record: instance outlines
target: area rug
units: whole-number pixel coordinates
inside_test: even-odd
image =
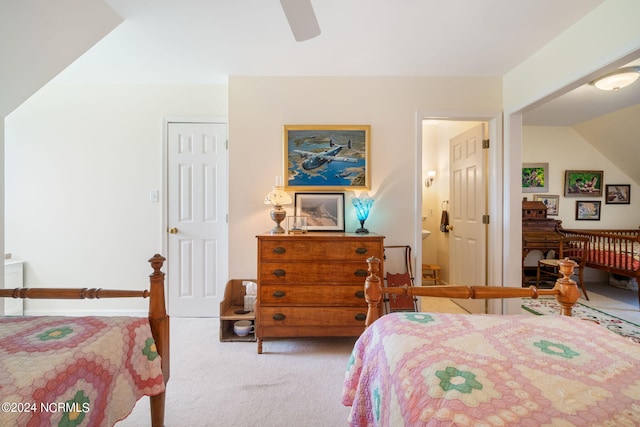
[[[640,326],[622,319],[616,317],[594,308],[588,306],[578,302],[573,309],[573,317],[575,317],[594,322],[606,328],[615,333],[640,344]],[[560,306],[555,299],[536,299],[522,298],[522,308],[531,313],[538,315],[559,315],[560,311]]]

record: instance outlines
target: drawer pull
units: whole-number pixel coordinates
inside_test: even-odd
[[[359,313],[355,315],[355,320],[360,321],[365,321],[366,319],[366,314],[364,313]]]
[[[273,271],[273,274],[277,277],[284,277],[286,275],[286,271],[283,269],[277,269]]]
[[[273,248],[273,252],[276,254],[284,254],[286,252],[286,248],[280,246]]]
[[[276,321],[281,321],[285,320],[286,316],[282,313],[276,313],[271,317]],[[366,319],[366,316],[365,317]]]
[[[368,249],[363,247],[360,247],[355,250],[355,251],[357,254],[362,255],[368,253]]]
[[[364,291],[362,290],[355,292],[355,297],[358,298],[363,299],[365,296]]]
[[[355,276],[360,277],[365,277],[368,275],[368,271],[364,269],[359,269],[354,272]]]
[[[274,291],[272,294],[273,297],[278,298],[282,298],[286,296],[286,292],[278,290],[279,291]]]

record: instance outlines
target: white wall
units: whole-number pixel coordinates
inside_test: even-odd
[[[415,175],[418,120],[417,111],[501,111],[501,83],[499,78],[393,78],[247,77],[231,77],[229,81],[230,153],[230,277],[256,277],[256,235],[270,230],[269,208],[261,203],[277,175],[283,175],[282,126],[286,124],[371,124],[371,152],[372,186],[370,193],[376,200],[366,226],[369,230],[386,236],[385,245],[410,245],[415,248],[415,238],[421,224],[413,219],[421,214],[415,211],[416,185],[423,185],[421,175]],[[354,231],[358,224],[351,206],[352,193],[347,193],[346,210],[346,231]]]
[[[525,163],[549,163],[548,175],[549,191],[541,194],[559,195],[559,215],[551,218],[562,220],[563,228],[579,228],[590,229],[613,228],[638,228],[640,224],[640,218],[638,211],[640,192],[640,187],[595,149],[576,132],[570,127],[559,127],[525,126],[523,130],[523,145],[522,158]],[[631,203],[627,205],[606,204],[604,197],[597,198],[591,197],[564,197],[564,184],[565,170],[600,170],[604,171],[602,187],[604,192],[606,184],[631,184]],[[601,200],[601,221],[575,221],[575,208],[577,200]],[[533,193],[522,193],[523,197],[533,200]]]
[[[48,84],[6,118],[5,141],[6,176],[5,251],[13,253],[14,258],[26,261],[25,280],[27,286],[78,286],[140,289],[147,286],[151,269],[145,261],[155,253],[162,253],[164,233],[162,226],[163,201],[151,203],[148,196],[151,190],[162,190],[162,125],[164,116],[227,116],[227,86],[181,85],[82,85]],[[101,301],[98,307],[124,309],[147,307],[142,301]],[[55,306],[51,302],[27,301],[27,308],[36,311]]]

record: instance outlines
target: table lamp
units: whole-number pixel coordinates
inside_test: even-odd
[[[355,205],[357,217],[360,222],[360,228],[356,230],[356,233],[361,234],[368,234],[369,232],[365,227],[364,229],[364,224],[369,215],[370,210],[374,202],[374,200],[368,197],[359,197],[352,200],[354,207]]]
[[[273,210],[271,210],[270,215],[272,219],[277,225],[270,231],[270,234],[280,234],[284,233],[284,229],[280,224],[286,217],[286,210],[281,207],[292,203],[291,197],[280,187],[272,187],[274,189],[265,196],[264,203],[273,205]]]

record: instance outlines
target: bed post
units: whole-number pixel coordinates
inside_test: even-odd
[[[149,261],[154,271],[150,276],[150,288],[149,321],[151,329],[156,345],[157,350],[161,357],[162,363],[162,369],[165,385],[169,379],[170,375],[170,364],[169,317],[166,312],[164,285],[164,279],[165,275],[161,269],[166,258],[156,253]],[[150,397],[151,417],[153,427],[163,427],[164,423],[165,397],[166,391],[158,395]]]
[[[572,316],[572,308],[577,302],[580,296],[580,291],[575,281],[571,279],[571,275],[574,273],[574,269],[578,264],[574,261],[567,258],[558,261],[559,269],[563,277],[557,279],[554,288],[560,291],[556,296],[556,299],[561,306],[561,314],[567,316]]]
[[[382,286],[381,281],[378,275],[380,263],[380,259],[376,257],[369,257],[367,260],[369,274],[365,280],[365,297],[368,307],[365,323],[365,327],[369,326],[379,317],[380,303],[382,299]]]

